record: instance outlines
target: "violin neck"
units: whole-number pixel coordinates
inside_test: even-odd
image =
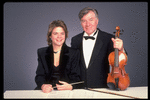
[[[115,58],[114,65],[115,67],[119,67],[119,53],[118,49],[115,48]]]
[[[119,67],[119,51],[116,47],[115,50],[115,58],[114,65],[115,67]],[[118,36],[115,36],[115,38],[118,38]]]

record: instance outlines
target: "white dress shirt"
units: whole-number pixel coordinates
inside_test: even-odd
[[[83,56],[84,56],[84,60],[86,65],[86,68],[88,68],[88,67],[92,54],[95,44],[97,38],[98,30],[97,30],[97,33],[95,35],[94,34],[96,31],[93,32],[90,36],[93,36],[95,39],[93,40],[92,39],[87,39],[86,41],[85,39],[84,36],[88,36],[88,34],[85,31],[83,35]],[[93,35],[94,35],[94,36]]]

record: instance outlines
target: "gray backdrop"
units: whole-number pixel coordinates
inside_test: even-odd
[[[33,90],[36,86],[34,79],[36,74],[35,74],[38,63],[37,60],[37,49],[43,47],[47,46],[46,37],[48,29],[48,25],[54,20],[61,19],[66,23],[69,32],[69,36],[66,42],[68,46],[70,46],[71,38],[79,33],[83,31],[79,21],[78,14],[81,9],[87,6],[92,7],[98,10],[99,16],[99,22],[98,27],[103,31],[109,32],[109,33],[113,34],[116,26],[120,26],[121,29],[124,29],[124,34],[119,37],[124,41],[124,46],[127,51],[128,55],[128,61],[125,67],[127,74],[128,72],[131,80],[130,86],[134,87],[135,86],[147,86],[148,80],[148,3],[144,2],[91,2],[80,2],[76,2],[70,3],[68,2],[64,3],[58,2],[30,3],[25,2],[21,3],[8,2],[3,5],[3,23],[4,27],[3,32],[4,55],[3,53],[4,61],[3,71],[5,76],[3,77],[4,83],[3,91],[10,90]]]

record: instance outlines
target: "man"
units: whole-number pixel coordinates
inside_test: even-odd
[[[113,35],[107,33],[102,31],[98,28],[97,27],[99,21],[98,17],[98,13],[97,10],[89,7],[86,7],[79,12],[79,17],[81,24],[82,27],[84,31],[81,33],[75,36],[71,39],[71,47],[73,48],[80,49],[81,55],[81,80],[83,80],[84,81],[83,88],[102,88],[107,87],[107,78],[109,71],[109,67],[108,56],[113,50],[114,52],[114,48],[118,48],[120,51],[124,51],[123,45],[123,41],[120,39],[118,38],[116,39],[115,40]]]

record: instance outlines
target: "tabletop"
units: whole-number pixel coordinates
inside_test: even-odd
[[[148,98],[148,87],[146,86],[142,86],[144,87],[129,87],[125,90],[123,91],[119,91],[111,90],[107,88],[102,88],[86,89],[81,89],[65,90],[61,91],[55,90],[53,90],[49,93],[44,93],[40,90],[9,90],[5,91],[3,95],[5,99],[10,98],[92,98],[90,99],[95,98],[115,98],[122,99],[124,98],[129,99],[142,98],[140,99],[144,98]]]

